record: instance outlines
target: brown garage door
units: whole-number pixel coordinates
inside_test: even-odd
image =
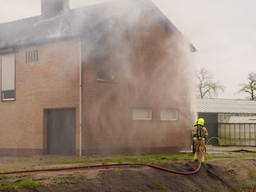
[[[70,108],[66,109],[50,109],[46,110],[46,129],[47,135],[46,133],[47,141],[47,152],[48,154],[61,155],[74,155],[75,153],[75,109],[71,109]]]

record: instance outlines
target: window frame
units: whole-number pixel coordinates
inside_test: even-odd
[[[96,81],[99,82],[117,83],[120,82],[120,69],[118,65],[119,64],[107,63],[99,63],[101,64],[97,64],[96,71]],[[113,79],[113,75],[115,75],[115,76]],[[115,71],[115,74],[114,73]]]
[[[14,50],[13,49],[9,49],[0,53],[0,82],[1,80],[0,85],[0,92],[1,102],[12,102],[16,101],[16,54]],[[3,64],[2,60],[3,56],[7,55],[11,55],[9,54],[13,54],[14,60],[14,87],[13,89],[3,90],[3,71],[2,62]],[[4,96],[4,92],[8,92],[6,91],[14,91],[14,96],[13,98],[9,98],[5,99]]]

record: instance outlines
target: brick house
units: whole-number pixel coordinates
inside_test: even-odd
[[[0,54],[1,72],[0,85],[1,91],[0,114],[0,155],[63,154],[67,155],[129,153],[146,153],[158,151],[175,151],[187,146],[189,140],[187,134],[191,124],[188,85],[185,72],[186,64],[183,60],[183,50],[184,42],[182,36],[174,26],[150,0],[114,1],[72,10],[68,8],[69,0],[42,0],[42,15],[7,23],[0,25]]]

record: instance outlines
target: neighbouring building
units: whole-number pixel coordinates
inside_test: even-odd
[[[239,100],[223,99],[198,99],[197,102],[197,112],[199,117],[204,117],[207,123],[206,125],[208,129],[210,138],[213,138],[209,144],[249,146],[256,146],[256,102],[254,101]]]
[[[186,70],[188,64],[184,59],[184,53],[195,51],[192,45],[188,44],[176,28],[150,0],[134,0],[112,1],[77,9],[69,9],[69,0],[42,0],[42,15],[7,23],[0,25],[1,100],[0,107],[0,155],[63,154],[67,155],[129,153],[146,153],[158,151],[176,151],[189,145],[189,137],[188,133],[191,126],[190,100]]]

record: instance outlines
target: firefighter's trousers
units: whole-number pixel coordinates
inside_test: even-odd
[[[201,163],[202,162],[206,161],[205,160],[205,141],[204,137],[202,140],[197,139],[199,138],[194,137],[193,139],[195,144],[195,149],[194,160],[200,160],[200,159],[197,158],[201,158]]]

